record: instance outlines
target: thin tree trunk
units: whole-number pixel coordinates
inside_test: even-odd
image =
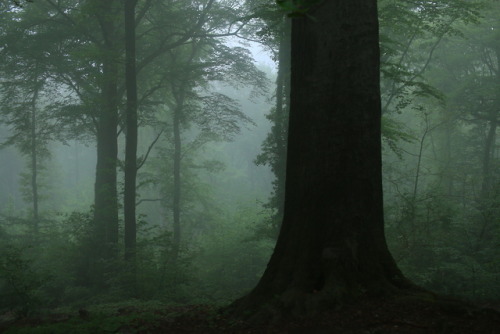
[[[446,192],[449,197],[453,196],[454,192],[454,182],[455,174],[453,170],[451,170],[452,161],[453,157],[452,152],[452,131],[454,124],[447,122],[444,130],[445,140],[444,138],[445,143],[444,147],[445,153],[445,159],[444,174],[442,177],[445,181]]]
[[[138,126],[137,113],[137,86],[135,62],[136,62],[135,49],[135,7],[138,0],[125,0],[125,44],[126,62],[125,73],[127,96],[126,119],[125,174],[124,197],[124,211],[125,233],[124,241],[125,245],[125,259],[131,261],[135,258],[136,246],[136,187],[137,165]]]
[[[37,130],[36,107],[36,103],[38,99],[39,89],[37,80],[35,78],[35,88],[31,102],[31,168],[32,172],[31,177],[32,198],[33,210],[33,225],[35,238],[38,237],[39,231],[39,209],[38,205],[39,200],[38,191],[38,184],[37,180],[38,174],[37,137]]]
[[[182,153],[181,126],[186,96],[187,82],[188,78],[186,76],[180,78],[177,83],[172,85],[172,90],[175,102],[173,110],[174,161],[173,162],[173,186],[174,186],[172,202],[173,218],[173,235],[172,256],[171,260],[175,263],[178,259],[180,251],[182,233],[181,224],[182,181],[182,175],[181,171]],[[197,51],[196,44],[193,44],[190,55],[186,60],[187,65],[191,64]],[[175,81],[175,77],[171,79]]]
[[[490,197],[491,193],[492,178],[491,175],[491,160],[493,153],[494,145],[496,136],[497,122],[498,122],[497,118],[496,111],[490,113],[489,129],[485,142],[482,163],[482,171],[483,177],[481,191],[481,201],[488,201]]]
[[[118,71],[118,59],[114,16],[112,16],[114,1],[97,2],[95,6],[100,19],[101,29],[104,40],[102,47],[102,71],[101,106],[98,117],[97,142],[97,157],[95,191],[94,221],[97,235],[99,257],[109,258],[115,255],[118,239],[118,209],[117,186],[117,160],[118,144],[117,135],[118,113],[118,93],[117,89]]]
[[[485,141],[482,163],[482,181],[480,197],[478,202],[482,218],[482,223],[476,243],[476,251],[479,251],[484,245],[484,240],[488,233],[494,223],[496,212],[495,208],[496,206],[495,199],[493,196],[493,186],[495,182],[492,172],[492,157],[493,159],[496,140],[496,133],[498,125],[498,109],[494,108],[489,112],[489,129]],[[500,82],[500,55],[500,48],[497,48],[496,53],[498,60],[497,82]]]
[[[173,122],[174,146],[174,151],[173,174],[174,179],[173,208],[173,237],[172,260],[177,261],[179,254],[181,238],[181,226],[180,217],[181,205],[180,207],[181,199],[181,141],[180,130],[181,120],[180,122],[183,101],[177,101],[177,105],[174,109]]]
[[[97,161],[96,170],[94,220],[96,225],[97,233],[101,246],[106,248],[115,246],[118,241],[118,211],[116,181],[117,153],[118,149],[117,136],[117,113],[115,101],[116,97],[116,86],[110,81],[103,90],[102,96],[106,101],[103,109],[99,118],[99,125],[97,135]],[[113,76],[117,74],[115,70],[115,65],[107,64],[103,66],[103,74]],[[111,78],[107,79],[111,81],[115,81]]]
[[[426,138],[430,130],[429,125],[429,121],[427,115],[424,115],[425,124],[425,128],[424,132],[421,137],[419,143],[419,149],[417,157],[417,161],[415,173],[413,189],[411,198],[409,199],[410,209],[409,213],[407,217],[408,221],[408,224],[410,227],[412,237],[415,231],[416,209],[418,190],[419,182],[421,174],[421,166],[423,155],[424,146]]]
[[[483,177],[481,189],[481,196],[480,201],[484,203],[490,199],[492,183],[492,175],[491,160],[493,156],[494,152],[496,135],[496,131],[498,126],[498,112],[500,105],[496,105],[498,106],[493,106],[493,108],[489,113],[488,117],[489,123],[489,130],[485,142],[482,163],[482,171]],[[497,59],[497,64],[496,81],[500,86],[500,47],[496,47],[495,51]]]

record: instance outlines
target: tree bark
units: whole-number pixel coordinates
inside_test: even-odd
[[[376,0],[331,0],[322,2],[310,10],[307,17],[294,18],[292,24],[291,85],[291,105],[289,127],[284,218],[276,246],[265,273],[253,291],[230,306],[237,316],[249,312],[263,322],[278,311],[300,315],[337,305],[343,301],[366,295],[391,292],[411,286],[397,267],[387,247],[384,232],[381,163],[381,107],[380,102],[378,25]]]
[[[118,213],[117,190],[117,156],[118,148],[117,135],[118,113],[118,54],[116,42],[116,25],[114,17],[114,1],[109,1],[102,2],[95,2],[96,14],[99,20],[104,41],[101,46],[102,62],[101,91],[101,104],[98,116],[97,141],[97,156],[95,190],[94,222],[96,230],[99,257],[109,258],[115,254],[118,241]]]
[[[483,179],[482,181],[480,201],[486,202],[490,199],[492,184],[492,176],[491,163],[493,152],[495,142],[498,118],[496,110],[493,110],[489,116],[489,128],[488,133],[485,140],[482,163],[482,175]]]
[[[487,123],[489,127],[485,141],[482,162],[482,177],[481,192],[478,199],[479,208],[482,218],[480,231],[476,243],[476,250],[479,251],[484,245],[484,238],[492,233],[488,233],[495,221],[497,205],[495,195],[494,187],[498,183],[493,174],[493,164],[496,139],[497,135],[496,135],[499,119],[498,121],[500,106],[500,97],[495,100],[499,101],[490,109]],[[497,58],[497,70],[495,74],[495,78],[498,85],[500,88],[500,47],[495,46],[494,50]]]
[[[276,147],[276,159],[273,167],[276,180],[275,179],[274,195],[277,209],[275,218],[278,222],[277,226],[278,230],[283,217],[286,173],[287,132],[288,128],[289,98],[290,74],[290,52],[291,20],[288,18],[284,18],[280,39],[279,50],[279,63],[277,79],[276,102],[276,111],[273,129],[273,134]]]
[[[38,183],[38,154],[37,131],[36,104],[38,99],[39,91],[41,87],[38,81],[38,78],[35,78],[34,86],[34,90],[31,102],[31,121],[31,134],[30,132],[31,140],[31,183],[32,193],[33,215],[33,225],[34,235],[37,239],[39,232],[39,206]]]
[[[493,105],[487,118],[489,127],[487,137],[486,135],[482,163],[482,171],[483,177],[481,189],[480,201],[486,202],[490,199],[493,181],[492,178],[492,165],[491,161],[493,157],[495,145],[496,133],[498,125],[498,111],[500,107],[500,103],[497,103],[497,105]],[[495,76],[496,81],[500,86],[500,47],[496,47],[494,50],[497,59],[497,71]]]
[[[126,117],[126,132],[125,165],[124,204],[124,227],[125,259],[131,261],[135,258],[136,246],[136,187],[137,165],[138,126],[137,113],[137,91],[136,68],[135,31],[135,8],[138,0],[126,0],[124,13],[125,21],[125,56],[126,60],[125,69],[125,76],[127,96]]]
[[[182,156],[181,153],[182,145],[180,133],[181,117],[184,101],[184,97],[183,88],[181,88],[180,97],[176,99],[176,105],[174,109],[173,122],[174,146],[173,176],[174,189],[173,196],[173,234],[172,257],[174,264],[177,260],[179,255],[181,238],[181,224],[180,220],[181,204],[181,160]]]

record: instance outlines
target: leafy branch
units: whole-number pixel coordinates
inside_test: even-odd
[[[277,5],[283,10],[288,13],[288,17],[300,17],[307,16],[309,17],[308,13],[312,7],[324,1],[325,0],[276,0]]]

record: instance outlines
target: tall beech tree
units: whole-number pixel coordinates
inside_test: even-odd
[[[382,129],[383,140],[391,150],[401,154],[399,146],[400,142],[409,142],[415,138],[402,129],[406,128],[394,120],[390,114],[400,113],[411,104],[414,108],[423,108],[416,102],[423,97],[432,97],[439,101],[443,98],[439,91],[427,82],[423,75],[432,62],[434,53],[445,37],[461,34],[458,25],[464,23],[477,22],[481,3],[458,0],[424,1],[401,0],[396,2],[391,0],[380,0],[378,4],[381,36],[381,77],[383,114]],[[258,33],[261,43],[272,49],[279,64],[276,83],[276,105],[268,117],[273,123],[272,130],[262,145],[262,152],[256,159],[256,164],[269,164],[275,175],[273,193],[265,207],[272,210],[273,214],[270,221],[259,227],[258,234],[276,238],[283,215],[283,208],[288,110],[289,54],[289,31],[287,20],[281,25],[283,13],[269,3],[261,4],[259,0],[252,0],[253,10],[264,22],[264,26]],[[293,2],[282,0],[281,6],[290,10],[300,12],[300,8]]]
[[[335,305],[347,299],[378,293],[389,293],[414,286],[401,273],[387,248],[384,231],[381,165],[381,108],[379,78],[379,48],[377,6],[377,0],[329,0],[311,5],[307,14],[292,20],[291,79],[291,107],[290,111],[284,216],[276,247],[265,272],[255,289],[231,306],[232,311],[243,316],[251,309],[254,319],[269,320],[277,310],[302,315]]]

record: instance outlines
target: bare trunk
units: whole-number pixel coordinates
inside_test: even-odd
[[[489,128],[485,141],[482,163],[482,181],[480,197],[479,196],[478,203],[482,218],[481,226],[476,243],[476,250],[479,251],[484,245],[484,239],[492,233],[490,231],[493,226],[497,214],[496,205],[497,207],[494,191],[494,187],[497,182],[493,176],[492,161],[494,154],[496,139],[496,133],[498,124],[499,103],[491,109],[488,116]],[[498,61],[497,66],[500,70],[500,48],[496,48],[496,54]],[[497,70],[496,78],[498,83],[500,83],[500,74]]]
[[[181,199],[181,148],[180,125],[180,120],[182,109],[182,102],[178,102],[177,106],[174,109],[173,125],[174,139],[174,154],[173,173],[174,179],[173,208],[173,243],[172,260],[175,262],[178,258],[180,248],[181,236],[181,230],[180,213],[181,209],[180,205]]]
[[[492,112],[490,116],[489,127],[488,133],[486,138],[485,143],[482,162],[483,176],[481,191],[481,200],[486,201],[490,198],[492,182],[491,175],[491,162],[496,135],[497,123],[497,117],[496,112]]]
[[[137,165],[138,126],[137,113],[137,96],[135,44],[135,12],[136,0],[125,0],[125,38],[126,66],[125,70],[126,80],[127,99],[126,122],[125,171],[124,200],[125,244],[125,260],[132,260],[135,258],[136,246],[136,187]]]
[[[332,0],[322,2],[311,10],[310,17],[294,19],[292,25],[292,55],[291,106],[289,123],[286,191],[283,223],[273,255],[261,280],[251,293],[233,304],[231,309],[240,315],[253,314],[255,321],[265,321],[282,312],[301,315],[338,305],[344,301],[368,295],[391,293],[411,286],[398,269],[387,247],[384,232],[381,163],[381,151],[378,26],[376,0]]]
[[[36,238],[39,233],[39,209],[38,205],[39,200],[38,191],[38,184],[37,180],[38,174],[38,167],[37,144],[37,129],[36,108],[36,104],[38,97],[39,89],[38,84],[39,83],[35,82],[35,90],[33,93],[31,104],[31,168],[32,172],[31,177],[32,199],[33,209],[33,224],[34,234]]]
[[[290,47],[291,25],[291,19],[285,17],[280,39],[279,54],[279,65],[277,78],[276,103],[276,112],[273,129],[273,134],[276,145],[276,157],[275,166],[273,166],[275,177],[276,177],[274,190],[277,209],[276,219],[280,224],[283,217],[284,207],[286,168],[286,160],[288,123],[289,103],[290,71]],[[279,225],[276,227],[279,229]]]
[[[103,90],[102,96],[106,100],[104,107],[99,118],[99,125],[97,135],[97,159],[95,189],[95,198],[94,219],[96,226],[97,237],[101,246],[106,248],[115,246],[118,241],[118,211],[116,182],[117,152],[118,148],[117,139],[117,113],[115,101],[116,101],[116,87],[110,81]],[[116,75],[116,65],[104,65],[104,72],[108,75]]]
[[[101,108],[98,115],[97,144],[97,157],[95,191],[94,220],[98,245],[99,257],[109,258],[115,255],[118,239],[118,213],[117,188],[117,153],[118,149],[117,134],[118,112],[118,93],[117,89],[118,75],[118,59],[116,41],[115,22],[112,14],[114,1],[105,1],[96,4],[104,42],[101,49],[102,55]]]

